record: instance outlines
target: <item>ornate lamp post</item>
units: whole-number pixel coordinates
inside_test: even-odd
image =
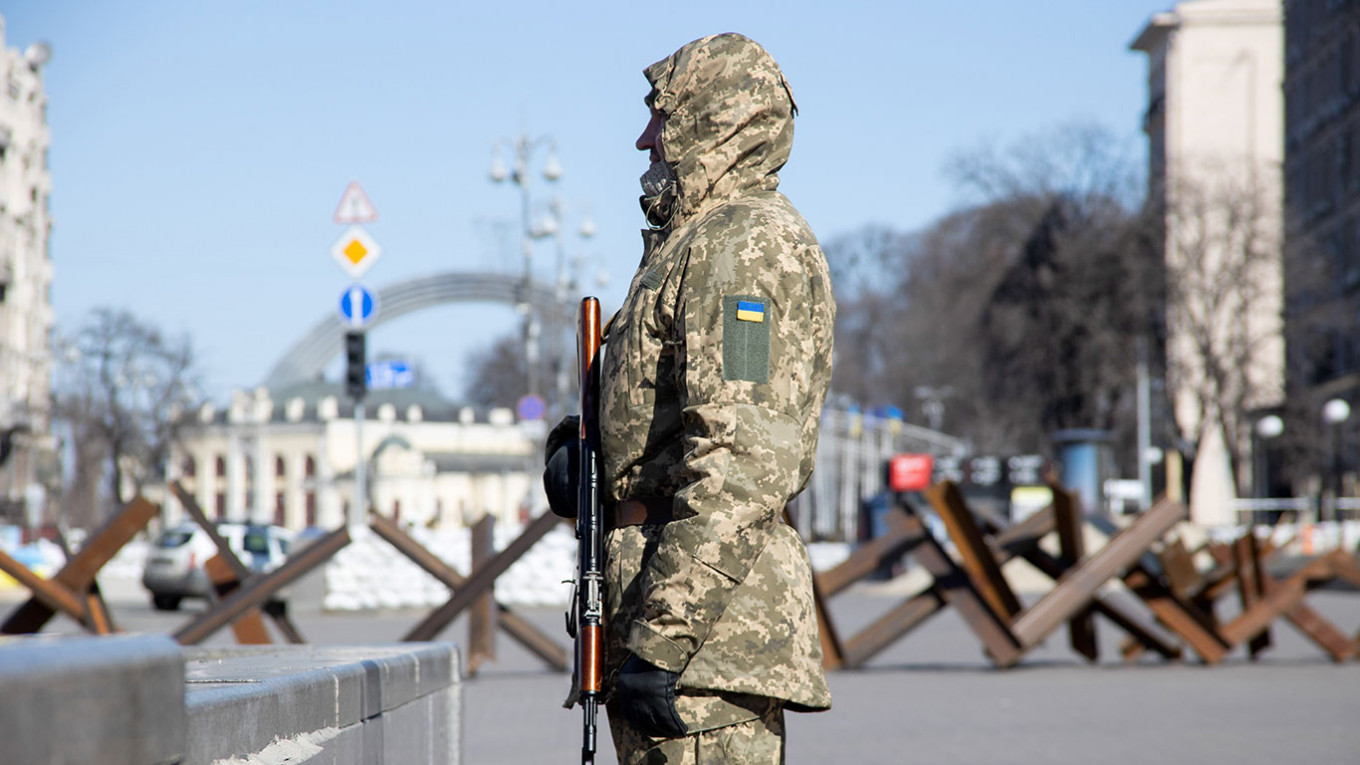
[[[1255,456],[1255,494],[1258,499],[1270,499],[1270,485],[1269,442],[1283,434],[1285,427],[1283,420],[1279,415],[1269,414],[1256,421],[1254,428],[1256,439]]]
[[[1344,400],[1338,398],[1327,401],[1322,408],[1323,421],[1328,425],[1328,455],[1331,510],[1330,520],[1339,520],[1338,501],[1341,494],[1342,453],[1341,442],[1344,425],[1350,416],[1350,405]]]
[[[535,228],[531,221],[531,175],[529,171],[532,156],[536,149],[546,146],[549,153],[541,171],[544,179],[551,183],[560,179],[563,171],[556,155],[555,140],[547,136],[533,138],[522,134],[511,142],[514,152],[514,164],[512,169],[507,167],[501,156],[501,141],[497,141],[489,178],[497,184],[508,179],[519,187],[521,198],[521,242],[523,261],[523,279],[519,310],[524,318],[523,332],[528,394],[538,396],[538,338],[541,329],[530,305],[532,290],[532,260],[534,239],[552,235],[556,229],[556,221]]]
[[[552,216],[545,220],[550,221],[556,249],[556,276],[554,288],[554,299],[557,317],[572,316],[571,295],[577,288],[568,268],[565,239],[565,224],[568,205],[559,195],[548,204]],[[568,402],[572,399],[569,369],[573,368],[569,351],[573,346],[574,331],[569,319],[560,326],[553,328],[552,336],[556,342],[555,352],[552,366],[555,378],[553,383],[556,393],[555,400],[549,409],[558,417],[571,411]],[[589,240],[595,233],[596,227],[588,212],[584,211],[577,233],[582,241]],[[578,253],[577,262],[582,258]]]

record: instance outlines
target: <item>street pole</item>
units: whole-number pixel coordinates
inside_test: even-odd
[[[1330,442],[1331,459],[1330,470],[1331,474],[1330,479],[1331,488],[1330,495],[1330,521],[1339,521],[1338,503],[1341,493],[1340,439],[1341,423],[1333,423],[1331,427]]]
[[[1341,450],[1340,445],[1342,430],[1351,413],[1349,402],[1339,398],[1327,401],[1323,407],[1323,419],[1329,429],[1328,438],[1328,470],[1330,474],[1325,482],[1330,484],[1331,494],[1330,520],[1339,520],[1337,506],[1341,491]],[[1323,520],[1322,503],[1327,491],[1320,491],[1319,520]]]
[[[346,359],[345,382],[346,392],[354,400],[355,438],[356,444],[355,491],[347,521],[352,533],[357,533],[358,529],[366,525],[368,508],[366,480],[366,463],[363,439],[363,424],[365,412],[367,352],[366,334],[358,330],[346,333]]]
[[[519,185],[521,193],[521,220],[523,268],[523,278],[521,304],[524,317],[523,325],[528,395],[536,395],[538,390],[537,369],[538,352],[532,301],[532,272],[533,234],[530,216],[530,182],[528,170],[529,143],[527,136],[521,136],[517,143],[517,157],[514,177]]]
[[[1137,345],[1138,356],[1137,369],[1137,451],[1138,479],[1142,487],[1139,503],[1139,510],[1147,511],[1152,505],[1151,466],[1149,460],[1149,452],[1151,448],[1150,403],[1150,384],[1148,372],[1148,355],[1146,338],[1139,337]]]
[[[366,496],[366,464],[363,445],[363,425],[365,413],[365,408],[362,398],[358,398],[355,405],[356,448],[355,493],[348,517],[347,522],[353,536],[354,530],[365,525],[367,509]]]
[[[526,369],[526,382],[528,395],[539,395],[538,365],[539,351],[538,345],[540,329],[537,318],[533,313],[532,294],[533,283],[532,270],[533,244],[535,233],[531,222],[530,155],[536,145],[547,143],[550,153],[543,171],[544,179],[552,183],[560,178],[562,170],[556,159],[555,142],[547,136],[534,138],[522,133],[513,143],[515,155],[513,171],[508,172],[499,155],[500,141],[496,145],[496,154],[489,174],[492,182],[500,182],[508,178],[519,187],[521,195],[521,244],[523,263],[523,273],[519,309],[523,315],[523,340]]]
[[[343,295],[340,302],[342,316],[348,328],[345,337],[345,360],[344,375],[345,389],[354,402],[356,454],[354,495],[346,520],[352,539],[366,526],[368,507],[366,496],[366,465],[363,442],[364,399],[367,391],[366,376],[367,348],[364,327],[371,320],[376,309],[376,297],[372,297],[356,282]],[[357,182],[352,182],[346,190],[333,218],[337,223],[350,224],[350,229],[332,248],[331,254],[352,279],[357,280],[372,264],[381,252],[381,247],[357,225],[378,219],[376,210]]]

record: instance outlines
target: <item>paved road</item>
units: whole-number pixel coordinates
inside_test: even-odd
[[[1104,661],[1092,668],[1066,648],[1066,633],[1059,632],[1015,670],[993,671],[962,622],[947,610],[884,652],[864,670],[834,673],[830,678],[836,708],[820,715],[789,715],[790,764],[832,763],[1025,764],[1061,765],[1231,762],[1235,765],[1295,763],[1360,764],[1360,727],[1355,724],[1360,702],[1360,663],[1335,666],[1287,625],[1275,628],[1275,645],[1259,663],[1248,662],[1240,652],[1216,668],[1149,660],[1130,668],[1117,662],[1118,631],[1106,622],[1099,625]],[[567,678],[547,671],[503,634],[498,641],[498,659],[465,685],[464,761],[509,765],[577,761],[579,713],[559,708]],[[318,643],[392,642],[424,615],[420,611],[367,614],[297,614],[303,635]],[[105,584],[119,625],[128,630],[170,632],[189,616],[154,613],[136,587]],[[851,633],[897,602],[898,598],[859,587],[833,600],[833,616],[843,634]],[[1347,632],[1360,628],[1360,592],[1324,590],[1310,596],[1310,603]],[[557,609],[533,609],[522,612],[554,636],[560,633],[561,615]],[[602,733],[600,764],[615,763],[606,729]],[[456,622],[441,638],[462,642],[466,628]],[[56,620],[48,630],[66,632],[76,629],[68,620]],[[210,643],[230,644],[230,633],[220,633]]]

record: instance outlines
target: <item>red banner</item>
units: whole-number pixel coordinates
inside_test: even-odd
[[[930,485],[933,469],[934,457],[928,454],[900,454],[892,457],[889,462],[888,479],[889,489],[896,492],[917,491],[925,489]]]

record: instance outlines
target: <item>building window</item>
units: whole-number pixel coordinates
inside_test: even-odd
[[[225,492],[218,491],[215,496],[215,518],[218,520],[223,520],[226,516],[226,497]]]
[[[316,526],[316,495],[315,491],[307,491],[305,499],[305,520],[306,526],[311,527]]]
[[[304,467],[305,477],[310,478],[314,477],[316,466],[314,457],[309,454],[306,458]]]
[[[399,499],[393,501],[392,512],[392,520],[395,522],[399,522],[401,517],[401,503]]]
[[[282,492],[278,492],[275,497],[274,520],[275,525],[281,526],[285,526],[285,494]]]
[[[244,505],[249,510],[255,509],[254,499],[255,483],[255,473],[254,460],[249,457],[244,458],[245,478],[245,492]]]
[[[186,456],[182,463],[182,475],[187,478],[194,478],[196,475],[196,460],[191,456]]]
[[[275,476],[279,478],[285,477],[286,472],[284,456],[277,454],[275,462]]]
[[[215,461],[215,475],[218,477],[225,477],[226,473],[226,461],[224,456],[218,455]]]

